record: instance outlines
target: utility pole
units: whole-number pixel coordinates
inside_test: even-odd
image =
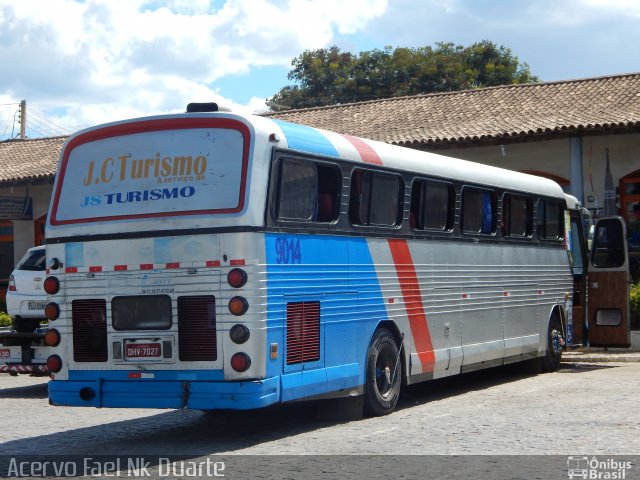
[[[20,138],[24,140],[26,137],[26,122],[27,118],[26,105],[26,100],[22,100],[20,103],[20,117],[19,121],[20,125]]]

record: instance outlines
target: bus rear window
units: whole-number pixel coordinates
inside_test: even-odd
[[[160,296],[127,296],[115,297],[112,301],[112,310],[113,328],[116,330],[165,330],[170,328],[172,324],[171,309],[171,297],[164,295]]]
[[[216,122],[210,118],[211,128],[184,128],[199,119],[188,119],[175,130],[155,126],[153,122],[138,124],[112,126],[82,134],[71,139],[63,152],[58,183],[54,195],[51,219],[53,225],[111,220],[211,213],[233,213],[243,209],[248,152],[249,133],[244,125],[237,122],[226,121],[232,128],[215,128]]]

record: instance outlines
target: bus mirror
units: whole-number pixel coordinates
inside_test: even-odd
[[[595,232],[595,225],[592,224],[589,228],[587,236],[587,246],[588,252],[591,252],[593,244],[593,240]]]

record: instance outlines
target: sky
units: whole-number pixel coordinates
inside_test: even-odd
[[[293,59],[305,51],[334,46],[354,53],[378,48],[434,46],[437,41],[467,46],[485,39],[507,47],[543,81],[551,81],[640,72],[640,0],[0,0],[0,140],[16,138],[20,131],[17,112],[20,100],[27,101],[27,136],[31,138],[69,134],[87,126],[141,116],[183,112],[189,102],[213,101],[242,113],[266,112],[265,100],[292,83],[287,77]]]

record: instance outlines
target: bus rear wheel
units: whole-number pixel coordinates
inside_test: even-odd
[[[559,369],[563,348],[565,343],[561,322],[556,314],[550,320],[548,329],[547,350],[546,354],[542,359],[542,367],[545,372],[552,372]]]
[[[395,409],[400,395],[402,370],[400,365],[399,348],[393,335],[387,329],[378,329],[375,334],[368,349],[365,377],[364,412],[369,415],[380,416],[390,413]]]

